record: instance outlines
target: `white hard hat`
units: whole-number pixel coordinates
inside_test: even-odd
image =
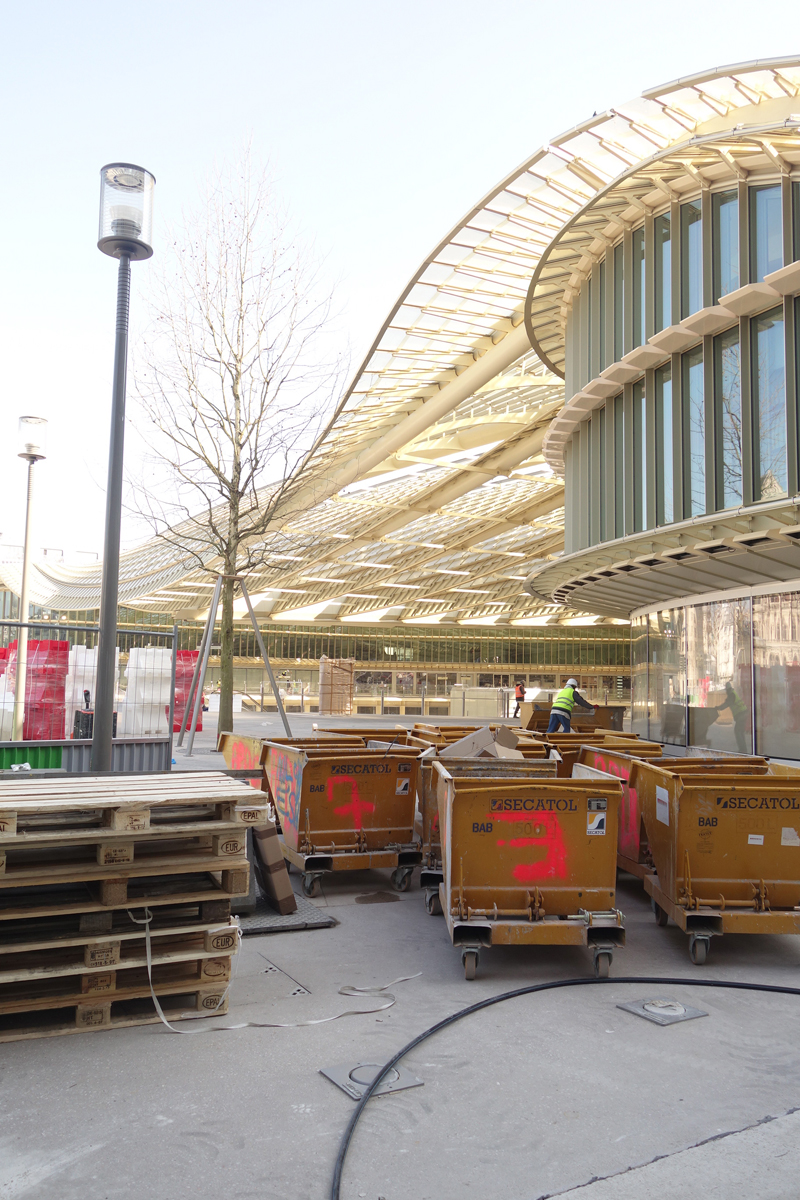
[[[578,687],[578,681],[574,678],[570,678],[567,682],[566,686],[570,687]]]

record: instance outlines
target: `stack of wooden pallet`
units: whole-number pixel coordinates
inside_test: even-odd
[[[265,814],[252,790],[217,771],[156,775],[0,780],[0,1042],[158,1021],[150,984],[169,1020],[227,1011],[225,992],[238,944],[237,927],[231,919],[231,898],[248,891],[247,826],[262,823]],[[146,940],[148,912],[152,970],[148,973]]]

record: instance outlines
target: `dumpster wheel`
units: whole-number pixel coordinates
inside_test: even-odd
[[[478,949],[474,948],[466,948],[462,950],[462,964],[464,965],[465,979],[469,981],[474,980],[476,976],[480,958]]]
[[[305,896],[310,897],[317,897],[321,892],[321,883],[319,874],[308,873],[304,873],[302,879],[302,889]]]
[[[345,1159],[356,1128],[367,1104],[389,1072],[411,1051],[437,1033],[464,1018],[496,1004],[525,995],[562,988],[585,986],[604,986],[605,981],[590,976],[527,986],[484,999],[459,1010],[426,1029],[401,1048],[378,1072],[359,1100],[345,1131],[338,1151],[332,1178],[330,1200],[341,1200],[341,1184]],[[618,978],[614,982],[615,988],[622,984],[649,985],[668,985],[717,988],[800,996],[800,988],[779,985],[753,984],[724,980],[639,976]],[[478,952],[464,949],[461,955]]]
[[[442,915],[442,908],[438,890],[431,888],[426,891],[425,904],[426,910],[429,915]]]
[[[659,927],[665,927],[668,925],[669,917],[667,912],[652,898],[651,903],[652,909],[657,923]]]
[[[695,965],[703,965],[706,961],[707,956],[710,945],[710,938],[703,935],[691,934],[689,944],[689,952],[691,960]]]
[[[409,888],[414,867],[398,867],[391,873],[391,884],[394,889],[401,892],[407,891]]]
[[[610,949],[599,949],[594,951],[594,969],[595,977],[599,979],[608,979],[613,955]]]

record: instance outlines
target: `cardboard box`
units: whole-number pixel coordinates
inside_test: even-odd
[[[516,748],[518,737],[509,727],[501,726],[494,731],[487,726],[478,729],[439,751],[439,757],[445,759],[449,757],[458,758],[474,758],[483,757],[520,759],[524,756]]]
[[[258,881],[269,903],[283,916],[297,911],[297,901],[292,889],[275,824],[270,822],[253,828],[254,844],[256,855],[256,866]]]

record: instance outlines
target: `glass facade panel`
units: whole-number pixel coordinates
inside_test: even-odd
[[[606,408],[599,409],[598,422],[599,452],[599,515],[600,541],[607,540],[606,499]]]
[[[757,753],[769,756],[800,758],[800,593],[795,592],[753,598],[754,654],[754,668],[756,703]]]
[[[655,372],[656,468],[656,521],[658,525],[671,524],[674,519],[673,486],[674,472],[673,443],[673,415],[671,366],[664,366]]]
[[[648,683],[649,737],[670,745],[685,745],[686,707],[685,681],[686,677],[684,609],[679,608],[649,614],[648,655]]]
[[[648,738],[648,618],[642,617],[631,621],[631,731],[643,738]]]
[[[613,399],[615,470],[614,468],[615,487],[614,537],[622,537],[625,531],[624,524],[625,511],[624,498],[624,439],[623,416],[623,396],[619,395]]]
[[[599,312],[599,370],[602,371],[608,365],[606,355],[606,269],[605,258],[599,263],[599,291],[600,295]]]
[[[702,291],[702,226],[701,203],[699,199],[681,205],[681,317],[684,318],[699,310],[703,306]]]
[[[655,332],[659,332],[671,324],[671,220],[669,212],[656,217],[654,221],[655,315]]]
[[[713,194],[712,205],[713,298],[715,303],[723,296],[738,289],[739,285],[739,240],[738,217],[738,194],[736,190]]]
[[[623,255],[623,244],[619,243],[613,250],[614,288],[614,361],[618,361],[623,355],[624,276]]]
[[[686,622],[688,718],[688,745],[709,747],[735,753],[752,753],[752,728],[750,598],[742,600],[722,601],[688,608]]]
[[[743,449],[740,359],[738,326],[714,339],[715,422],[718,443],[717,450],[718,473],[717,484],[717,506],[722,509],[740,505],[743,499],[742,453]]]
[[[684,355],[682,363],[683,373],[682,381],[684,434],[684,459],[686,466],[684,473],[684,500],[685,516],[695,516],[706,512],[705,482],[705,418],[703,352],[700,347]]]
[[[645,269],[645,248],[644,229],[640,227],[632,232],[633,282],[632,296],[633,300],[633,348],[642,345],[645,339],[645,298],[646,292]]]
[[[783,264],[782,239],[782,210],[780,185],[750,188],[750,238],[751,282],[763,282],[764,276],[780,268]]]
[[[633,388],[633,461],[634,483],[634,530],[638,532],[646,528],[647,520],[646,502],[647,494],[647,441],[648,437],[646,401],[643,381],[637,381]]]
[[[755,474],[754,500],[768,500],[785,495],[787,490],[787,438],[785,360],[783,310],[776,308],[752,321],[753,413],[753,458]]]

